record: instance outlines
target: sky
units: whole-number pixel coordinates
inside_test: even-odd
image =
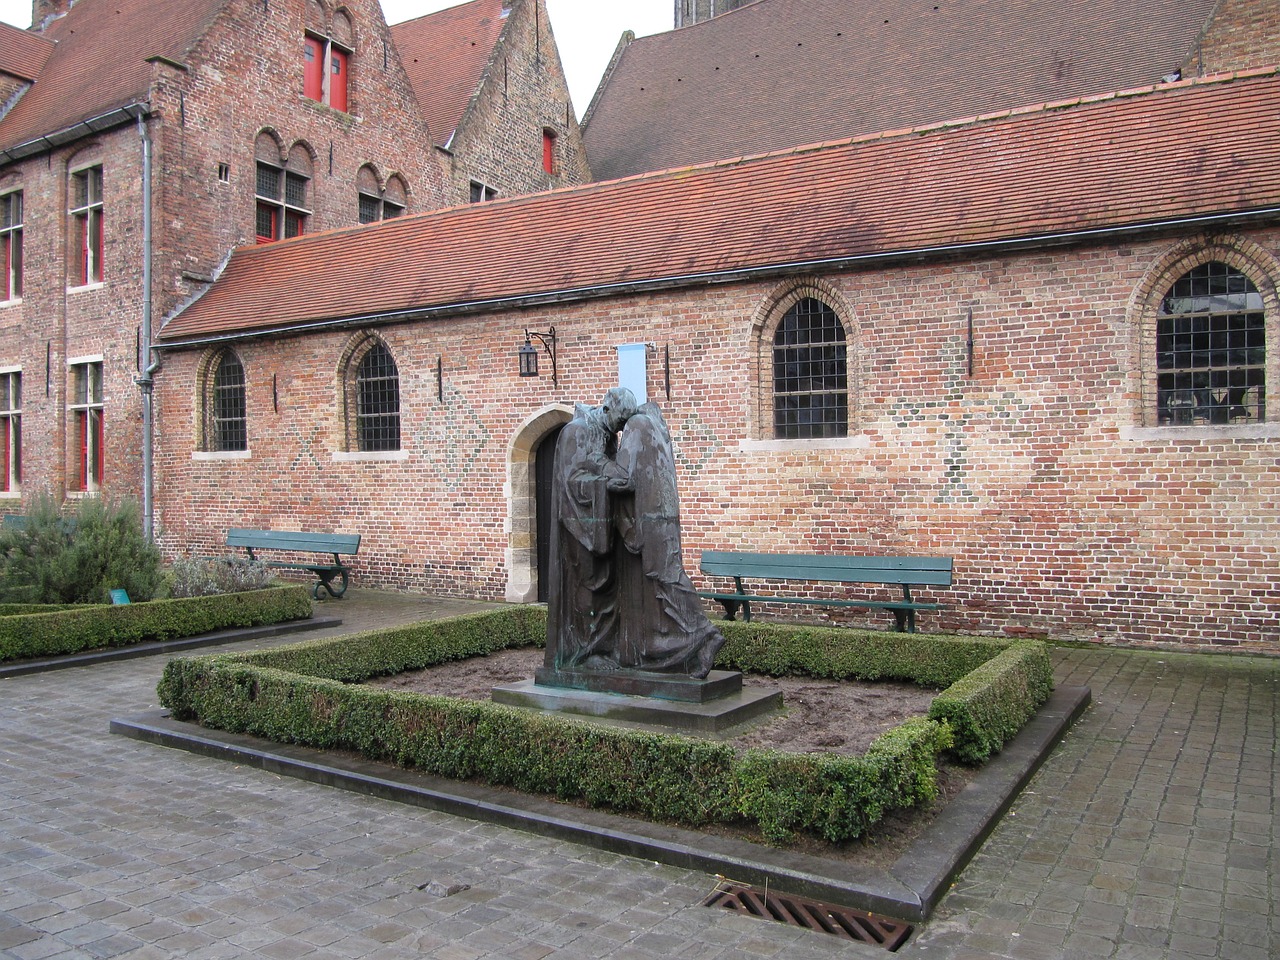
[[[673,28],[674,5],[671,0],[546,0],[557,43],[565,69],[575,109],[579,117],[585,111],[623,31],[629,29],[641,37]],[[460,0],[382,0],[387,22],[396,23],[456,5]],[[31,0],[0,0],[0,19],[24,29],[31,24]]]

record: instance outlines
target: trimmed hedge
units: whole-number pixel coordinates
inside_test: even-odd
[[[1046,645],[1040,641],[941,636],[822,627],[791,627],[733,621],[718,624],[727,640],[717,659],[718,666],[774,676],[810,676],[843,680],[893,680],[946,688],[933,700],[928,718],[949,723],[955,737],[953,756],[967,764],[983,763],[1017,732],[1052,692],[1052,666]]]
[[[83,651],[198,635],[221,629],[247,627],[312,617],[311,601],[304,586],[291,586],[243,593],[127,604],[44,608],[46,612],[0,616],[0,661],[78,653]]]
[[[349,749],[368,757],[455,779],[474,779],[690,825],[745,820],[755,823],[767,840],[782,843],[801,831],[835,843],[857,837],[889,811],[936,797],[936,759],[953,744],[951,719],[916,718],[880,736],[862,758],[735,749],[726,743],[617,728],[483,702],[392,691],[358,684],[364,679],[543,641],[545,610],[523,606],[394,629],[308,642],[258,652],[175,659],[168,664],[158,688],[160,700],[178,720],[197,720],[205,726],[325,749]],[[1017,646],[1028,648],[1011,657],[997,676],[1024,670],[1036,675],[1034,646],[1047,666],[1043,645],[803,628],[726,624],[727,642],[718,665],[739,666],[771,656],[777,672],[912,679],[910,648],[931,685],[953,682]],[[952,711],[989,749],[1003,727],[990,721],[986,699],[954,697]],[[785,637],[799,633],[826,655],[803,652],[805,644]],[[982,748],[965,744],[968,755]]]
[[[1017,733],[1039,706],[1047,700],[1052,690],[1052,667],[1046,646],[1039,641],[1014,641],[1006,649],[951,685],[933,700],[928,716],[934,720],[948,723],[955,733],[954,754],[964,762],[974,764],[985,761]]]

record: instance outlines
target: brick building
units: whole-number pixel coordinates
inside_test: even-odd
[[[0,439],[4,439],[0,497],[19,512],[24,492],[47,490],[70,498],[103,490],[141,498],[149,526],[153,517],[154,359],[148,345],[154,326],[210,286],[232,249],[434,209],[456,201],[453,158],[437,149],[420,104],[425,82],[420,69],[406,72],[377,0],[119,0],[34,0],[32,32],[0,24],[0,244],[4,258],[0,305]],[[516,0],[479,73],[461,78],[482,88],[464,114],[466,157],[511,192],[578,175],[581,156],[545,11],[537,0]],[[510,64],[506,122],[523,109],[529,133],[514,175],[503,173],[505,144],[484,157],[484,137],[500,127],[467,118],[492,108],[492,64]],[[557,177],[532,178],[529,168],[541,171],[543,130],[561,133]],[[214,373],[220,383],[235,383],[244,373],[229,366]],[[230,414],[210,410],[212,431]],[[534,59],[549,82],[530,80]],[[524,37],[533,30],[540,46],[527,52]]]
[[[592,174],[602,180],[892,129],[898,129],[1151,84],[1172,76],[1186,77],[1280,63],[1280,28],[1275,0],[1094,0],[1069,4],[1058,0],[953,0],[939,5],[893,0],[758,0],[693,26],[638,39],[625,34],[581,123]],[[708,0],[677,0],[677,18],[683,5],[706,10]]]
[[[1280,651],[1280,426],[1280,72],[1272,68],[1177,82],[453,210],[237,251],[210,291],[164,326],[158,467],[165,546],[214,549],[229,525],[361,532],[357,583],[524,601],[538,596],[540,496],[536,478],[574,401],[595,400],[620,377],[620,354],[643,357],[640,382],[668,413],[678,451],[687,562],[709,548],[953,555],[957,581],[928,627],[1116,642],[1243,645]],[[226,358],[242,368],[244,450],[224,449],[207,426]],[[535,379],[517,375],[517,351],[529,332],[555,331],[555,356]]]
[[[474,202],[580,184],[590,179],[581,138],[544,0],[474,0],[461,5],[392,26],[393,37],[452,183],[452,199],[456,202]]]
[[[692,25],[737,9],[754,0],[675,0],[674,13],[674,28]]]

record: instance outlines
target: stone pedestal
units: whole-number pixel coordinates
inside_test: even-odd
[[[529,709],[667,728],[673,732],[713,734],[759,719],[782,709],[781,690],[742,687],[740,672],[714,671],[706,679],[632,671],[563,673],[539,670],[537,679],[499,686],[492,689],[493,702]]]

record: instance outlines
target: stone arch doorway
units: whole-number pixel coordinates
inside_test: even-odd
[[[508,466],[508,514],[509,518],[506,601],[518,603],[535,602],[545,597],[547,553],[546,545],[549,538],[549,486],[555,438],[572,417],[572,406],[554,405],[543,409],[529,418],[515,430],[509,449]],[[545,473],[543,484],[539,484],[539,473]]]
[[[565,424],[559,424],[551,429],[541,440],[534,452],[535,500],[535,548],[537,583],[536,598],[539,602],[547,602],[550,579],[550,549],[553,508],[552,504],[555,446]]]

